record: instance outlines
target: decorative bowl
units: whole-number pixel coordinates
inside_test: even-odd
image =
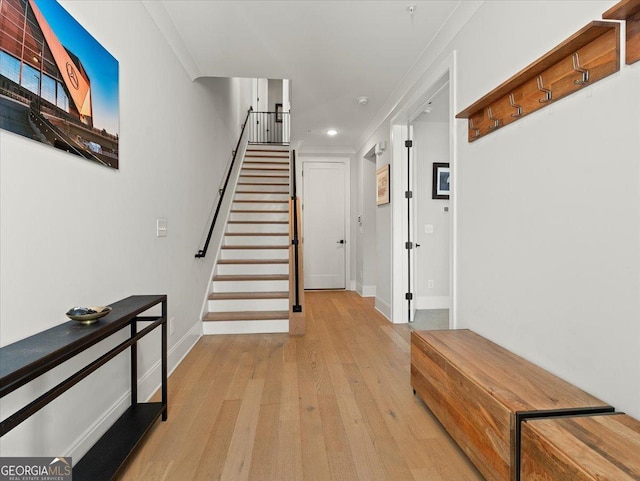
[[[67,317],[73,320],[81,322],[85,324],[91,324],[97,322],[97,320],[111,312],[112,308],[103,306],[93,306],[91,307],[75,307],[66,312]]]

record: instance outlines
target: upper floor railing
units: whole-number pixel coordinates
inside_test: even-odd
[[[249,123],[249,143],[254,144],[274,144],[289,145],[290,141],[290,112],[275,111],[277,112],[251,112]]]

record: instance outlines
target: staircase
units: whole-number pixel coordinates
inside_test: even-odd
[[[223,334],[289,332],[289,147],[278,146],[250,145],[244,157],[221,249],[213,275],[211,293],[208,298],[208,312],[203,319],[204,334]]]

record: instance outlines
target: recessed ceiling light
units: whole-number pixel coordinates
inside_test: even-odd
[[[334,136],[337,135],[338,131],[335,129],[329,129],[325,132],[330,136]]]
[[[365,105],[368,104],[369,98],[365,96],[362,96],[357,98],[357,102],[361,105]]]

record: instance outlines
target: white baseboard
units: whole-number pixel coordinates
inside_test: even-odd
[[[375,309],[378,311],[389,320],[391,321],[391,305],[383,300],[376,296],[375,299]]]
[[[129,406],[131,401],[131,391],[127,390],[111,407],[104,415],[97,419],[66,451],[76,464],[99,439],[102,435],[126,410]],[[191,350],[202,335],[201,322],[196,322],[193,327],[167,352],[168,376],[173,372]],[[140,400],[148,401],[161,386],[161,360],[158,360],[148,371],[138,378],[138,395]]]
[[[289,329],[289,319],[283,320],[275,320],[267,321],[263,320],[257,321],[225,321],[203,322],[203,335],[210,335],[235,334],[277,333],[288,333]]]
[[[376,286],[374,285],[363,285],[360,293],[362,297],[376,297]]]
[[[437,309],[446,309],[450,308],[450,304],[451,300],[449,296],[421,296],[416,298],[416,309],[422,310]]]

